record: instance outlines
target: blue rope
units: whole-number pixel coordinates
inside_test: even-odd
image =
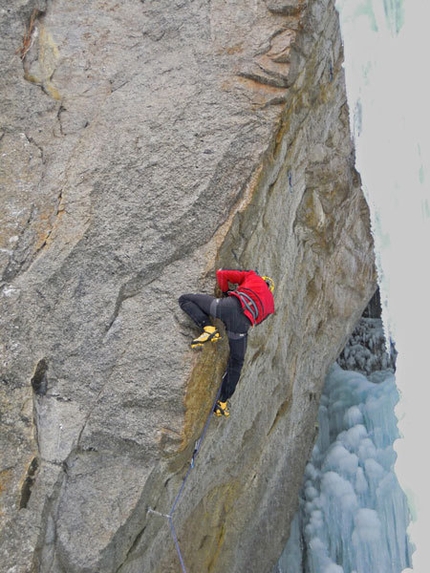
[[[176,533],[171,514],[168,518],[171,533],[176,549],[180,562],[182,570],[183,573],[187,573],[184,561],[181,552],[178,539]]]
[[[148,513],[152,513],[167,518],[169,522],[169,526],[182,569],[182,573],[187,573],[176,532],[173,522],[173,514],[183,493],[188,478],[195,465],[195,461],[201,447],[212,417],[214,409],[221,393],[221,384],[211,408],[211,409],[199,438],[196,441],[189,467],[184,477],[180,488],[175,498],[170,511],[169,514],[163,514],[150,508],[148,509]]]

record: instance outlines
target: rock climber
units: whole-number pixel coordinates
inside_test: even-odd
[[[219,269],[216,273],[217,283],[224,297],[220,298],[205,294],[183,294],[178,301],[181,308],[204,331],[190,343],[192,348],[198,348],[209,342],[215,342],[221,338],[219,331],[212,323],[211,317],[219,319],[224,323],[228,337],[230,353],[226,371],[223,376],[220,394],[214,409],[215,416],[229,416],[228,400],[233,394],[240,377],[247,345],[247,335],[250,327],[260,323],[275,311],[273,294],[274,290],[274,281],[269,277],[259,275],[256,271],[232,270]]]

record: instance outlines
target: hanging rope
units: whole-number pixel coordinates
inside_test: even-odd
[[[195,466],[195,461],[201,447],[212,417],[214,409],[221,393],[221,384],[211,408],[211,409],[199,438],[196,440],[194,449],[187,472],[184,477],[180,488],[174,500],[169,513],[168,514],[164,514],[150,508],[146,512],[163,517],[168,520],[170,530],[179,559],[183,573],[187,573],[173,521],[173,515],[182,496],[186,483],[191,472]]]

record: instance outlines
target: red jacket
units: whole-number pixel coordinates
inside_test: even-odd
[[[274,312],[274,300],[273,295],[266,283],[255,271],[223,270],[222,269],[217,271],[216,275],[218,284],[224,294],[229,290],[229,283],[238,284],[238,287],[233,291],[228,292],[228,295],[237,297],[240,301],[245,316],[249,319],[252,325],[259,324],[268,316]]]

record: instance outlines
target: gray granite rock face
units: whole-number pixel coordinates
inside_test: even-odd
[[[197,439],[207,419],[226,362],[226,341],[195,353],[187,346],[197,331],[176,304],[182,292],[213,292],[216,267],[255,268],[276,280],[276,315],[251,332],[243,376],[231,403],[231,419],[211,421],[198,456],[175,509],[174,523],[187,572],[268,573],[282,550],[296,506],[303,469],[314,440],[318,400],[327,368],[334,361],[376,287],[368,212],[354,167],[342,66],[342,49],[336,13],[331,1],[195,0],[46,0],[0,2],[2,88],[0,145],[1,389],[0,545],[4,572],[95,573],[174,573],[181,567],[167,519],[147,510],[168,514],[179,491]]]

